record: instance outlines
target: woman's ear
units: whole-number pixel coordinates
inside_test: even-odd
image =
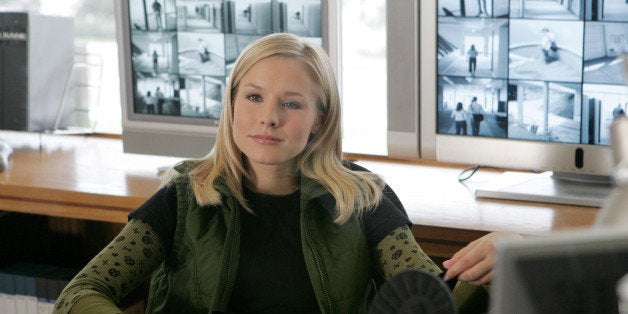
[[[322,113],[318,115],[316,120],[313,125],[310,133],[311,135],[315,135],[319,133],[322,127],[324,119],[324,113],[323,115]]]
[[[311,131],[312,136],[313,135],[317,135],[319,132],[321,128],[321,124],[320,121],[317,120],[314,125]]]

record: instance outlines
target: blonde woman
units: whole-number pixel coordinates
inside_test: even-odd
[[[240,312],[309,313],[342,313],[365,312],[377,284],[408,268],[422,268],[437,273],[443,273],[418,247],[408,227],[410,223],[398,199],[379,177],[341,159],[340,102],[332,66],[321,48],[290,34],[273,34],[260,39],[250,45],[237,60],[227,90],[215,146],[205,158],[182,162],[174,168],[159,191],[129,216],[129,222],[117,238],[87,265],[65,289],[55,304],[55,311],[79,313],[118,312],[117,304],[152,273],[147,312],[176,313]],[[474,263],[449,271],[446,276],[463,278],[463,272],[480,263]],[[474,279],[483,284],[490,269],[482,266]]]

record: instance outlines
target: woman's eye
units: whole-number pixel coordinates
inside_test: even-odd
[[[256,94],[252,94],[252,95],[247,96],[247,100],[248,99],[251,101],[256,102],[260,102],[262,100],[261,96]]]
[[[300,103],[294,102],[286,102],[282,105],[284,105],[284,107],[292,109],[300,109],[301,107]]]

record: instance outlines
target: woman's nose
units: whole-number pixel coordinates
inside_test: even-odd
[[[272,105],[268,105],[264,110],[263,109],[261,113],[260,120],[261,124],[270,127],[277,127],[279,124],[280,118],[280,114],[279,110],[276,106]]]

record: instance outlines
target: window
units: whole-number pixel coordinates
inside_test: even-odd
[[[65,0],[62,5],[58,0],[0,0],[0,10],[7,11],[22,11],[37,12],[41,14],[74,17],[75,30],[75,64],[81,64],[82,69],[75,72],[75,82],[82,80],[90,86],[82,86],[75,84],[68,90],[72,97],[76,97],[77,106],[88,112],[89,118],[87,125],[93,125],[97,133],[121,133],[120,95],[119,88],[117,51],[113,1],[89,0]]]
[[[344,152],[376,155],[387,155],[387,126],[386,35],[386,0],[343,0],[341,14],[342,61],[341,59],[343,115],[343,148]]]

